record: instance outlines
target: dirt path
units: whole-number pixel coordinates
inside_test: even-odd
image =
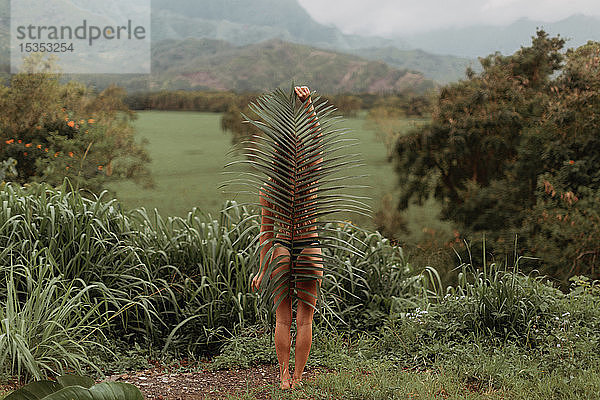
[[[237,391],[251,389],[259,391],[255,394],[257,399],[271,399],[271,392],[274,387],[278,387],[279,381],[279,369],[277,365],[265,365],[248,369],[215,371],[185,372],[176,373],[170,372],[161,372],[151,369],[128,374],[114,375],[107,377],[106,381],[119,381],[131,383],[139,387],[147,400],[197,400],[206,398],[215,399],[226,398],[228,394],[233,394]],[[306,369],[303,378],[307,380],[313,378],[319,371],[312,369]]]
[[[117,381],[130,383],[136,385],[142,392],[146,400],[184,400],[223,399],[240,391],[245,392],[250,389],[257,399],[271,399],[272,388],[277,388],[279,384],[279,371],[277,365],[264,365],[247,369],[212,371],[206,370],[190,372],[174,372],[161,367],[112,375],[103,380],[96,381],[98,383],[104,381]],[[325,370],[306,368],[303,380],[310,380],[317,374],[326,372]],[[21,386],[15,383],[0,388],[0,394],[4,388],[12,390]]]

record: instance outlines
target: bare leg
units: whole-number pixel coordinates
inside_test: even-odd
[[[284,292],[275,299],[275,303],[280,296],[285,296],[276,310],[276,321],[274,339],[275,345],[280,371],[281,389],[290,389],[290,376],[289,363],[291,343],[291,337],[290,332],[292,319],[291,298],[287,292]],[[274,258],[282,254],[288,254],[288,257],[281,261],[282,265],[274,270],[273,275],[281,270],[289,269],[289,252],[284,248],[278,248],[274,250]]]
[[[296,321],[297,325],[297,329],[295,349],[295,367],[293,377],[293,381],[300,381],[308,358],[312,342],[312,324],[314,309],[300,300],[298,300]],[[314,289],[316,286],[316,281],[311,282],[304,282],[297,284],[305,290],[310,290],[311,285]],[[315,299],[309,299],[310,296],[306,294],[298,294],[308,301],[314,306],[316,303]],[[316,290],[314,292],[316,295]]]
[[[281,389],[290,389],[290,376],[289,363],[291,344],[291,337],[290,333],[291,323],[291,299],[288,295],[287,298],[282,301],[276,311],[276,321],[274,342],[280,369]]]
[[[299,298],[297,306],[296,324],[297,326],[295,360],[295,367],[292,379],[292,386],[301,381],[302,375],[309,356],[312,340],[312,325],[314,313],[314,307],[316,304],[316,298],[302,291],[306,291],[316,296],[317,290],[316,291],[317,280],[296,282]],[[321,266],[321,264],[317,264],[316,261],[321,261],[320,258],[307,256],[307,254],[321,254],[321,248],[305,248],[298,258],[311,263],[304,263],[304,267],[317,266]],[[298,268],[303,266],[299,263]],[[299,299],[305,300],[308,304]],[[318,275],[322,275],[321,271]]]

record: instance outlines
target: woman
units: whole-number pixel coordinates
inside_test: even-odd
[[[276,310],[275,347],[280,368],[281,389],[288,389],[293,388],[301,382],[302,375],[308,358],[312,341],[312,323],[317,290],[316,286],[317,282],[321,283],[322,270],[316,270],[317,279],[294,282],[299,296],[303,301],[298,301],[296,313],[296,323],[297,327],[294,374],[290,377],[289,363],[291,340],[290,332],[292,320],[291,298],[288,292],[284,292],[276,297],[273,301],[277,302],[280,296],[285,296]],[[276,246],[272,253],[271,260],[283,255],[282,261],[276,269],[272,272],[271,277],[283,270],[289,270],[291,266],[290,260],[295,263],[296,271],[314,273],[316,268],[322,268],[320,247],[304,247],[297,257],[290,257],[290,252],[285,246]],[[262,206],[261,215],[261,229],[260,244],[274,236],[272,213],[266,207],[270,206],[267,193],[261,189],[259,195],[259,201]],[[293,88],[301,101],[307,101],[305,106],[310,107],[308,111],[313,111],[314,127],[319,125],[310,97],[310,91],[307,86]],[[318,240],[312,239],[318,236],[313,227],[300,229],[295,239],[310,244],[318,244]],[[258,290],[265,273],[268,263],[264,263],[264,267],[254,276],[251,284],[252,288]],[[262,247],[260,255],[260,265],[263,265],[263,261],[273,242],[277,243],[277,238],[285,238],[278,232],[275,241]],[[312,163],[309,167],[321,162],[322,158]],[[306,223],[308,224],[316,222],[316,218]],[[306,266],[309,270],[303,271],[302,266]],[[321,129],[317,127],[316,132]]]

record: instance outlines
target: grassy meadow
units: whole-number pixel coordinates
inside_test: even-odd
[[[143,189],[131,182],[113,184],[109,187],[116,191],[119,201],[128,208],[144,207],[150,209],[157,208],[161,215],[185,216],[192,207],[197,207],[214,215],[226,197],[216,189],[221,179],[220,172],[227,161],[226,154],[229,148],[229,137],[220,130],[220,114],[213,113],[145,111],[138,113],[138,118],[135,123],[138,139],[146,138],[150,142],[147,147],[152,159],[151,168],[156,185],[155,189]]]

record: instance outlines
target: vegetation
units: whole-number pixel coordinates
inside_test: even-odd
[[[81,374],[103,375],[93,366],[105,372],[129,366],[144,367],[130,352],[166,359],[187,354],[197,359],[206,354],[217,355],[211,368],[225,368],[274,361],[270,340],[270,315],[260,308],[258,296],[249,292],[249,277],[258,260],[258,222],[256,211],[227,202],[218,221],[209,219],[195,208],[184,218],[163,218],[142,208],[124,212],[115,200],[88,200],[69,188],[67,179],[58,190],[42,183],[23,187],[9,182],[1,190],[0,238],[4,238],[0,274],[7,286],[0,285],[4,320],[14,321],[10,334],[0,332],[4,340],[14,340],[10,359],[4,359],[2,376],[15,376],[19,364],[23,376],[33,376],[36,368],[46,377],[72,369]],[[564,294],[543,277],[521,274],[519,266],[485,262],[476,268],[472,260],[459,266],[459,283],[446,287],[433,269],[419,270],[407,263],[401,250],[375,231],[371,233],[346,223],[327,227],[338,232],[338,239],[353,238],[349,244],[365,257],[344,251],[328,253],[339,260],[324,285],[324,301],[316,315],[313,347],[308,365],[329,367],[335,373],[322,376],[290,396],[396,398],[417,393],[446,393],[450,398],[462,396],[467,389],[475,396],[517,398],[526,392],[533,398],[560,396],[576,399],[599,390],[600,316],[597,306],[600,294],[600,283],[578,275],[571,278],[571,289]],[[30,315],[39,315],[44,321],[38,330],[14,331]],[[63,347],[31,347],[51,340],[63,341]],[[250,388],[244,398],[254,398]],[[44,350],[45,358],[36,355]]]
[[[352,53],[364,58],[371,60],[378,60],[383,61],[392,66],[401,69],[405,69],[419,71],[426,77],[440,84],[446,84],[464,79],[467,67],[477,68],[475,59],[464,58],[448,55],[432,54],[424,51],[419,48],[415,50],[407,50],[392,46],[378,47],[363,48],[351,51]],[[446,51],[442,54],[452,54]]]
[[[590,274],[598,278],[600,255],[596,233],[600,230],[594,204],[598,202],[597,156],[598,152],[597,119],[598,44],[592,43],[567,53],[565,66],[560,51],[565,41],[559,37],[551,38],[543,31],[538,31],[530,47],[524,47],[513,55],[503,56],[497,53],[481,60],[483,71],[479,74],[469,71],[469,79],[442,88],[433,110],[432,122],[398,139],[394,156],[402,192],[399,208],[404,210],[412,200],[420,202],[432,194],[442,203],[441,217],[457,223],[463,237],[486,235],[489,247],[499,254],[508,253],[516,233],[521,239],[519,254],[527,249],[543,260],[542,270],[561,280],[564,287],[571,274]]]
[[[222,113],[229,109],[232,103],[241,103],[240,97],[245,100],[248,96],[243,96],[237,95],[232,92],[180,91],[138,92],[130,94],[125,98],[125,102],[131,110],[153,110],[176,111],[192,111]]]
[[[406,133],[422,123],[430,121],[429,110],[431,106],[429,97],[423,96],[413,96],[408,94],[403,96],[388,96],[382,97],[373,103],[368,112],[367,117],[368,122],[375,128],[377,139],[384,144],[388,161],[392,161],[393,155],[395,150],[394,146],[397,140]],[[388,234],[395,234],[391,230]]]
[[[42,379],[49,369],[65,369],[72,366],[82,368],[82,364],[89,364],[84,345],[90,344],[102,347],[110,352],[106,347],[96,341],[86,339],[94,330],[90,323],[99,305],[94,306],[89,300],[89,292],[94,290],[94,285],[87,285],[78,278],[69,283],[54,274],[55,264],[41,262],[32,257],[32,261],[38,261],[31,265],[16,263],[9,268],[2,267],[2,306],[0,316],[4,322],[0,338],[0,370],[3,376],[17,375],[27,380],[31,378]],[[6,253],[10,253],[11,247],[8,247]],[[39,256],[46,252],[42,249]],[[98,366],[92,365],[99,372]]]
[[[111,359],[110,342],[125,341],[130,347],[137,343],[162,354],[214,354],[224,341],[249,326],[268,323],[269,314],[259,307],[259,295],[250,292],[249,278],[257,263],[259,223],[256,211],[228,202],[218,220],[209,219],[197,209],[191,209],[186,218],[172,217],[164,219],[155,211],[149,214],[144,208],[123,212],[116,200],[105,201],[106,190],[93,200],[84,198],[65,180],[58,190],[46,184],[33,184],[24,188],[12,183],[6,184],[0,193],[0,266],[2,310],[4,319],[15,323],[1,326],[0,336],[8,346],[10,358],[3,357],[4,376],[19,374],[38,377],[71,368],[81,374],[84,358],[94,365],[105,363]],[[324,324],[349,327],[356,330],[380,324],[379,305],[407,308],[426,293],[428,280],[402,263],[402,253],[378,233],[370,233],[347,224],[325,226],[338,242],[345,239],[354,252],[324,249],[326,258],[336,260],[323,287],[325,301],[317,318]],[[23,329],[22,321],[39,318],[39,330]],[[360,293],[354,289],[365,284],[373,285],[369,290]],[[62,347],[36,346],[52,341],[60,342]],[[393,280],[378,282],[376,277],[392,274]],[[348,269],[348,265],[355,265],[366,272]],[[406,298],[407,302],[394,300],[393,296]]]
[[[42,380],[32,382],[13,392],[8,396],[4,400],[63,400],[67,398],[85,398],[95,400],[143,400],[143,394],[137,387],[131,384],[123,382],[103,382],[96,385],[94,379],[85,376],[69,375],[62,375],[57,377],[56,381]]]
[[[327,265],[309,365],[331,369],[293,393],[271,393],[282,398],[566,398],[595,398],[600,388],[600,282],[596,279],[600,249],[598,109],[600,84],[600,44],[592,42],[562,54],[563,40],[539,30],[531,45],[507,57],[497,53],[481,60],[482,72],[468,71],[466,80],[442,88],[429,115],[429,97],[414,92],[384,96],[346,92],[329,98],[342,114],[361,116],[347,122],[361,125],[367,109],[369,126],[380,130],[378,138],[390,147],[402,185],[401,209],[438,198],[443,218],[459,225],[451,244],[461,259],[453,272],[446,253],[432,269],[428,258],[416,258],[389,238],[409,225],[392,207],[383,207],[375,219],[379,232],[359,228],[349,221],[315,222],[336,246],[322,246]],[[196,206],[182,216],[162,217],[157,209],[135,208],[126,210],[102,188],[117,177],[146,180],[148,155],[133,142],[133,115],[128,108],[224,112],[221,126],[234,132],[234,143],[249,140],[238,115],[243,111],[272,141],[282,139],[268,128],[287,130],[293,119],[310,125],[310,115],[283,93],[257,101],[253,94],[178,92],[139,93],[128,97],[114,86],[98,94],[77,83],[62,84],[56,75],[49,72],[13,75],[9,86],[0,88],[0,182],[0,215],[0,377],[20,376],[28,382],[71,372],[99,377],[128,368],[147,368],[149,356],[163,361],[188,356],[197,361],[196,368],[246,367],[276,361],[271,340],[273,313],[260,305],[270,298],[250,292],[250,279],[260,260],[259,214],[241,195],[220,205],[216,219]],[[145,124],[152,125],[160,153],[156,165],[169,198],[201,192],[215,205],[221,199],[209,192],[216,169],[186,170],[199,154],[221,168],[217,153],[226,147],[216,115],[192,113],[161,126],[155,113],[147,112]],[[403,80],[380,65],[346,62],[360,71],[353,87],[363,92],[373,88],[362,73],[372,67],[397,83]],[[188,76],[164,63],[166,87],[183,87],[207,76]],[[235,60],[223,54],[240,50],[206,41],[200,48],[214,60]],[[247,161],[283,183],[287,171],[251,155]],[[387,180],[384,155],[364,168],[379,169],[370,182],[378,191]],[[325,115],[331,111],[315,105],[325,140],[337,140]],[[433,237],[420,243],[422,254],[432,258],[445,247]],[[287,58],[289,45],[270,41],[267,56]],[[298,204],[277,191],[275,204],[288,210]],[[94,397],[89,377],[78,394]],[[540,262],[523,254],[539,256],[544,276],[531,269]],[[325,213],[332,210],[324,197],[317,205]],[[248,388],[239,396],[250,399],[260,395]],[[474,248],[464,238],[484,237]],[[362,152],[370,154],[372,141],[364,140]],[[324,171],[314,170],[307,176],[322,179]],[[320,156],[315,143],[308,159]],[[190,184],[185,173],[201,182]],[[287,124],[273,119],[287,115]],[[252,102],[253,116],[244,109]],[[336,62],[343,56],[326,54]],[[188,40],[191,50],[200,43]],[[256,201],[256,188],[248,194]]]
[[[223,202],[232,197],[217,188],[223,179],[223,166],[231,160],[231,143],[232,135],[221,130],[222,114],[211,113],[153,111],[140,111],[134,125],[139,139],[149,141],[147,148],[152,161],[149,167],[156,185],[154,189],[144,189],[129,181],[108,184],[108,189],[112,189],[125,209],[144,207],[148,209],[157,208],[161,215],[185,217],[192,207],[199,207],[203,212],[218,215]],[[382,144],[376,140],[376,131],[372,125],[365,125],[365,113],[361,111],[356,117],[346,117],[340,125],[350,130],[348,136],[361,142],[360,152],[365,161],[361,172],[370,176],[362,181],[372,187],[355,191],[356,195],[372,197],[368,203],[373,210],[382,208],[382,198],[394,189],[395,178],[392,164],[387,162]],[[421,236],[423,226],[435,227],[448,225],[438,221],[430,210],[432,206],[437,209],[437,205],[429,202],[425,208],[414,207],[418,218],[414,218],[412,209],[405,215],[408,226],[417,232],[415,236]],[[377,228],[372,218],[348,214],[339,218],[352,220],[353,224],[369,229]],[[239,194],[232,198],[239,202],[257,200],[257,193],[250,195]],[[404,119],[407,127],[419,122],[420,118]],[[239,124],[248,128],[252,124],[242,123],[240,118]],[[346,149],[348,153],[353,153],[352,149]]]
[[[378,93],[408,89],[423,90],[433,87],[433,83],[425,79],[421,73],[395,69],[380,61],[370,61],[354,56],[276,40],[272,40],[206,56],[198,47],[203,48],[207,40],[188,39],[182,45],[191,50],[179,56],[180,63],[173,63],[172,51],[174,43],[159,43],[154,50],[153,68],[158,74],[170,78],[173,84],[164,89],[194,88],[201,89],[229,89],[239,92],[261,92],[277,87],[287,86],[292,79],[298,82],[310,82],[312,87],[318,87],[320,92],[335,94],[341,92],[367,92]],[[177,77],[183,86],[177,87],[175,81]],[[214,65],[219,65],[218,69],[213,68]]]
[[[58,186],[66,175],[76,182],[76,186],[98,192],[109,181],[129,179],[149,187],[153,184],[145,164],[149,162],[148,154],[141,145],[135,143],[132,122],[136,116],[123,104],[124,90],[114,86],[97,93],[75,82],[60,84],[59,75],[53,72],[54,67],[35,55],[28,59],[23,72],[12,76],[8,86],[0,86],[0,160],[7,162],[16,161],[14,176],[10,176],[10,170],[4,169],[4,179],[9,172],[10,180],[21,183],[44,182]]]
[[[595,397],[600,385],[598,347],[600,330],[597,303],[600,292],[600,282],[590,282],[586,277],[572,276],[570,291],[564,294],[543,278],[522,274],[516,266],[490,264],[481,269],[469,264],[461,264],[461,279],[456,286],[448,288],[430,301],[407,312],[393,312],[387,315],[384,324],[374,331],[366,330],[358,337],[319,328],[315,330],[315,340],[309,364],[333,369],[333,373],[321,375],[300,393],[281,398],[345,398],[394,399],[423,397],[519,399],[525,396],[536,399],[553,397],[572,399]],[[237,349],[238,353],[253,355],[258,361],[269,343],[238,337],[228,343],[217,360],[221,367],[240,365],[230,350]],[[250,389],[244,398],[255,399]],[[252,364],[252,360],[244,359],[245,364]]]
[[[428,113],[430,105],[429,96],[415,94],[408,92],[402,92],[382,96],[367,93],[330,95],[320,95],[320,97],[335,106],[335,113],[347,117],[357,117],[359,111],[368,110],[369,119],[375,122],[377,133],[387,149],[391,149],[393,140],[398,134],[397,129],[388,129],[388,124],[395,119],[402,118],[423,117]],[[231,101],[223,115],[221,126],[223,130],[231,132],[232,136],[232,144],[238,144],[245,139],[251,138],[253,134],[257,134],[261,131],[252,125],[244,122],[243,115],[256,119],[256,115],[249,106],[259,95],[239,95],[235,100]],[[166,92],[163,96],[177,99],[180,92]],[[199,109],[195,111],[208,111],[210,110]],[[185,98],[190,95],[181,95]],[[392,158],[390,153],[387,158]]]

